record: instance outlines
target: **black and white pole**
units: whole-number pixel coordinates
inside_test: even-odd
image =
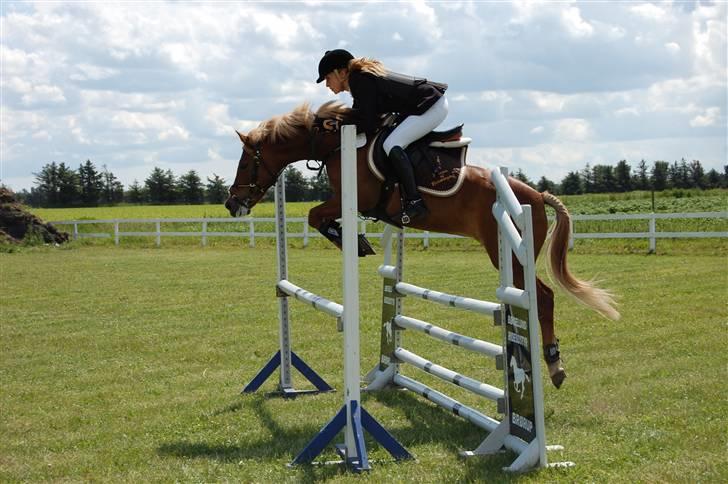
[[[345,463],[354,470],[358,472],[369,470],[370,466],[364,439],[364,430],[368,431],[395,459],[399,460],[412,458],[405,448],[370,415],[365,411],[360,402],[360,346],[359,323],[359,279],[357,222],[358,218],[357,201],[357,160],[355,143],[356,129],[354,125],[344,125],[341,132],[341,178],[343,274],[343,286],[344,298],[343,302],[344,362],[344,405],[337,413],[292,461],[291,465],[312,462],[335,437],[343,429],[345,443],[335,446]]]
[[[253,393],[269,378],[276,369],[280,368],[280,377],[277,393],[284,397],[294,397],[300,394],[306,394],[333,391],[332,387],[299,357],[291,350],[291,335],[289,313],[289,294],[282,290],[281,286],[288,284],[287,231],[287,225],[285,207],[285,172],[282,172],[276,184],[275,191],[277,267],[277,293],[279,304],[279,349],[251,381],[243,388],[242,393]],[[298,390],[294,388],[291,370],[292,365],[316,388],[309,390]]]

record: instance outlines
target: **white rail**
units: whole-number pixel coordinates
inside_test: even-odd
[[[157,245],[161,245],[161,239],[165,237],[196,237],[201,239],[201,244],[206,247],[209,237],[232,237],[248,239],[250,247],[254,247],[256,238],[275,238],[276,232],[256,230],[256,223],[275,223],[275,218],[268,217],[254,218],[250,217],[236,218],[227,218],[179,218],[119,219],[55,221],[49,223],[58,226],[71,225],[73,239],[92,238],[114,238],[115,244],[119,245],[122,237],[155,237]],[[637,232],[577,232],[573,223],[570,244],[573,249],[574,240],[599,239],[649,239],[649,250],[655,251],[657,239],[714,238],[728,238],[728,231],[657,231],[657,221],[684,219],[728,219],[728,211],[718,212],[622,214],[572,215],[572,221],[601,221],[644,220],[648,221],[647,231]],[[290,224],[302,226],[301,231],[287,231],[287,237],[302,239],[305,248],[311,239],[323,237],[316,231],[311,231],[306,217],[287,218]],[[431,240],[462,238],[456,235],[427,232],[406,232],[405,237],[409,239],[422,239],[424,247],[428,247]],[[188,231],[173,230],[163,231],[161,226],[181,223],[200,224],[201,231],[192,230]],[[122,226],[131,224],[154,224],[156,230],[121,231]],[[111,229],[103,232],[80,232],[79,227],[84,225],[107,225]],[[359,225],[360,231],[370,238],[380,238],[384,235],[380,232],[367,232],[366,228],[369,223],[363,220]],[[211,231],[210,227],[215,224],[223,224],[240,228],[233,231],[226,227],[226,231]]]

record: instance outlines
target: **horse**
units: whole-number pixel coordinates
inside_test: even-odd
[[[509,365],[513,374],[513,380],[514,388],[519,394],[522,399],[524,394],[526,381],[530,382],[530,378],[524,369],[518,366],[515,356],[511,356]]]
[[[234,181],[230,187],[225,206],[233,217],[246,216],[276,181],[280,173],[289,165],[300,160],[317,160],[325,165],[332,190],[331,197],[308,212],[308,223],[331,240],[330,228],[341,215],[341,169],[339,133],[318,129],[320,119],[336,119],[345,124],[351,111],[341,103],[331,101],[324,104],[314,113],[307,102],[288,113],[270,118],[246,134],[236,131],[243,148]],[[422,193],[430,212],[426,216],[413,220],[409,227],[422,230],[458,235],[475,239],[484,247],[494,267],[498,269],[497,223],[490,209],[497,197],[488,169],[465,164],[463,184],[455,194],[444,198]],[[509,176],[508,181],[520,203],[531,205],[535,256],[538,256],[546,241],[549,227],[545,207],[550,205],[556,211],[556,222],[551,234],[548,254],[552,278],[564,290],[578,301],[607,318],[615,320],[619,318],[611,293],[573,275],[566,264],[571,220],[568,210],[555,195],[539,191]],[[554,292],[537,277],[538,315],[542,337],[542,347],[553,385],[559,388],[566,377],[554,328]],[[367,165],[367,150],[372,140],[368,139],[366,146],[357,150],[358,208],[363,214],[380,205],[382,182],[374,176]],[[398,214],[400,199],[399,190],[395,187],[386,204],[388,214]],[[523,289],[523,268],[514,257],[513,268],[515,285]]]

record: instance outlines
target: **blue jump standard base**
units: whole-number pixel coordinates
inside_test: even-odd
[[[347,465],[356,472],[367,471],[371,469],[368,458],[365,444],[363,430],[365,430],[397,460],[413,459],[412,455],[360,405],[358,401],[353,400],[349,402],[351,409],[351,422],[355,443],[356,450],[359,457],[347,457],[343,444],[336,446],[337,451]],[[312,462],[346,425],[347,408],[343,405],[337,413],[292,461],[289,466]]]
[[[291,350],[291,364],[311,383],[317,388],[314,390],[297,390],[290,388],[279,388],[277,392],[272,392],[273,394],[280,395],[284,398],[294,398],[298,395],[305,394],[314,394],[333,391],[335,390],[326,382],[310,367]],[[241,393],[254,393],[264,383],[281,364],[281,352],[279,349],[264,367],[258,373],[249,384],[244,387]]]

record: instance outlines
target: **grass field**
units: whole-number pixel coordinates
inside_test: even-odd
[[[477,446],[485,433],[406,391],[363,395],[363,405],[416,456],[417,462],[395,463],[369,440],[370,457],[378,461],[371,473],[356,476],[336,467],[285,466],[342,404],[342,392],[283,401],[260,394],[241,396],[239,391],[277,349],[275,254],[271,247],[101,247],[72,245],[67,248],[40,248],[0,254],[0,409],[0,481],[249,482],[319,481],[334,482],[727,482],[728,376],[725,356],[728,349],[728,262],[723,254],[668,256],[571,254],[572,268],[582,277],[596,276],[619,296],[623,318],[618,323],[604,320],[557,293],[557,328],[569,377],[561,390],[546,386],[546,422],[549,441],[567,447],[561,457],[578,465],[570,470],[543,470],[522,476],[504,476],[499,469],[513,460],[510,454],[461,462],[456,452]],[[473,251],[409,251],[406,279],[418,285],[492,300],[498,274]],[[333,320],[292,301],[294,349],[335,387],[342,389],[342,338]],[[289,256],[291,281],[339,301],[341,255],[333,249],[291,249]],[[381,256],[365,258],[361,263],[362,371],[367,371],[377,360],[381,282],[375,272]],[[469,375],[500,386],[500,378],[481,358],[406,333],[413,351]],[[499,341],[498,329],[476,316],[406,299],[406,313],[473,336]],[[424,381],[493,416],[494,407],[447,385],[422,376]],[[407,369],[406,374],[419,377],[417,370]]]

